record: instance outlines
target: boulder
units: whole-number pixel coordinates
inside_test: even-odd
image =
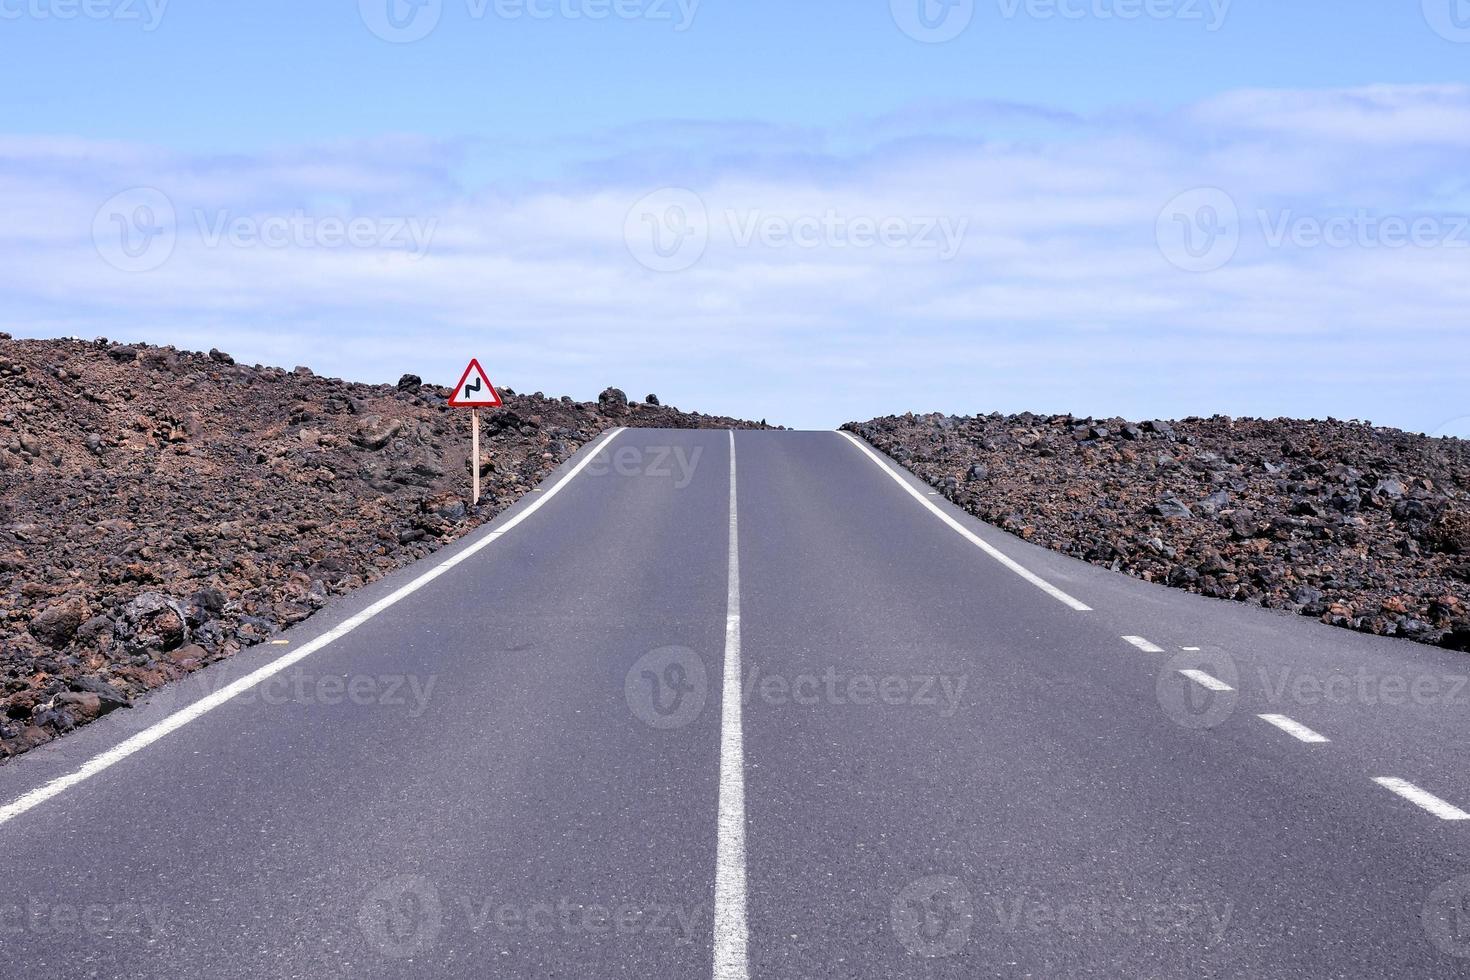
[[[421,504],[421,510],[427,514],[432,514],[450,522],[457,522],[462,520],[466,517],[468,510],[466,502],[459,494],[451,492],[442,492],[426,496]]]
[[[1195,504],[1193,510],[1201,515],[1213,517],[1230,506],[1230,494],[1224,490],[1218,490],[1199,501]]]
[[[180,603],[170,597],[154,592],[146,592],[126,604],[114,626],[114,637],[123,649],[135,653],[172,650],[187,641],[189,634],[186,614]]]
[[[84,693],[98,701],[100,713],[106,713],[117,708],[131,706],[128,697],[112,685],[95,675],[84,675],[71,680],[70,685],[73,691]]]
[[[403,429],[403,424],[399,419],[385,418],[378,415],[367,415],[360,420],[351,437],[352,442],[362,448],[371,451],[377,451],[386,447]]]
[[[628,411],[628,400],[626,394],[621,389],[610,387],[600,393],[598,397],[599,410],[606,416],[619,416],[626,415]]]
[[[1153,508],[1154,513],[1164,518],[1192,518],[1194,514],[1190,507],[1176,496],[1171,494],[1158,501]]]
[[[1397,479],[1389,479],[1378,480],[1373,490],[1373,494],[1395,501],[1401,499],[1407,491],[1403,482]]]
[[[79,628],[89,615],[88,606],[82,597],[71,597],[44,607],[30,620],[29,631],[39,641],[55,649],[65,648],[73,639]]]
[[[1470,554],[1470,509],[1446,509],[1432,522],[1427,535],[1427,541],[1435,551],[1454,555]]]

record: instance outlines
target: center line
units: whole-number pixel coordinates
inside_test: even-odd
[[[740,603],[735,432],[730,432],[729,554],[726,635],[723,675],[721,749],[713,937],[713,980],[744,980],[748,979],[744,781],[741,679]]]
[[[1132,635],[1121,637],[1125,641],[1146,653],[1164,653],[1163,649],[1155,644],[1140,636]]]
[[[1260,714],[1259,718],[1289,734],[1305,743],[1327,743],[1329,739],[1310,728],[1284,715],[1278,714]]]
[[[1203,671],[1195,669],[1185,669],[1178,672],[1211,691],[1222,692],[1228,692],[1234,689],[1224,682]]]
[[[1374,782],[1442,819],[1455,821],[1470,820],[1470,814],[1405,780],[1393,777],[1374,777]]]

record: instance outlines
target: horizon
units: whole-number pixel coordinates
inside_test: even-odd
[[[1031,409],[1009,412],[979,410],[962,415],[937,409],[910,409],[880,417],[900,417],[908,415],[918,418],[934,415],[955,418],[1015,417],[1028,414],[1041,418],[1069,418],[1084,422],[1121,420],[1139,424],[1152,420],[1180,423],[1224,418],[1232,422],[1331,422],[1397,431],[1420,437],[1470,440],[1470,435],[1460,433],[1461,426],[1470,431],[1470,418],[1451,420],[1454,431],[1435,432],[1407,429],[1361,418],[1230,415],[1222,413],[1170,417],[1156,416],[1131,418],[1123,416],[1090,414],[1066,410],[1044,411]],[[662,406],[700,415],[711,416],[725,414],[706,411],[698,406],[675,404],[654,392],[639,394],[613,382],[587,397],[579,397],[574,393],[521,388],[491,381],[500,393],[515,396],[540,394],[551,401],[568,396],[577,404],[596,405],[602,389],[615,388],[623,392],[629,401],[642,403],[649,394],[657,396]],[[399,379],[350,378],[323,373],[306,364],[266,363],[235,357],[232,351],[220,351],[231,356],[237,364],[259,370],[275,370],[290,374],[298,367],[310,368],[312,376],[328,381],[394,388]],[[152,344],[148,341],[101,337],[62,336],[58,337],[10,337],[14,341],[65,341],[89,344],[101,341],[128,346],[150,345],[170,348],[179,353],[207,356],[208,351],[170,345]],[[792,431],[813,432],[840,431],[846,424],[863,423],[872,419],[851,419],[827,429],[795,427],[776,419],[737,415],[729,417],[748,422],[766,421],[772,426]],[[423,384],[449,390],[454,382],[441,382],[435,378],[422,377]]]

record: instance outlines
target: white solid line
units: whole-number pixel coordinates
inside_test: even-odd
[[[1000,563],[1033,585],[1077,611],[1092,611],[1090,607],[1064,592],[1030,571],[975,534],[920,493],[901,475],[888,466],[865,444],[850,433],[844,431],[839,433],[866,455],[906,491],[953,529]]]
[[[1162,648],[1142,637],[1130,635],[1121,637],[1125,641],[1146,653],[1161,653],[1165,652]]]
[[[25,794],[0,808],[0,825],[114,765],[346,635],[476,554],[527,518],[565,487],[623,428],[611,431],[549,490],[499,528],[373,604],[293,651],[263,666],[88,760],[75,771],[57,778]]]
[[[1470,819],[1470,814],[1450,804],[1428,792],[1405,780],[1393,777],[1375,777],[1373,781],[1403,798],[1412,802],[1441,819],[1457,821]]]
[[[1207,673],[1196,669],[1185,669],[1178,672],[1211,691],[1226,692],[1234,690],[1229,685]]]
[[[1259,714],[1259,718],[1289,734],[1305,743],[1323,743],[1330,742],[1328,738],[1308,727],[1284,715],[1276,714]]]
[[[744,980],[748,979],[744,780],[741,676],[740,596],[735,437],[730,431],[730,472],[727,615],[724,656],[718,805],[717,856],[713,933],[713,980]]]

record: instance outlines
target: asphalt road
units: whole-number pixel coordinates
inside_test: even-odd
[[[328,609],[296,629],[0,769],[0,977],[1447,977],[1470,975],[1470,818],[1470,715],[1465,657],[1161,589],[1035,548],[966,517],[856,441],[834,433],[626,430],[589,449],[492,526]]]

